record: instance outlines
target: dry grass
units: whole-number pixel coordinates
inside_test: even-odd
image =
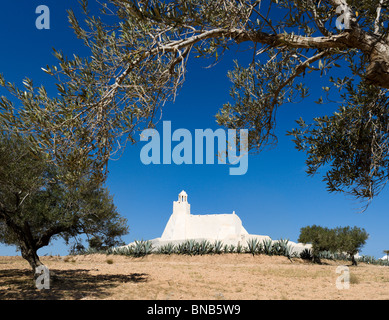
[[[354,267],[350,266],[350,288],[343,290],[336,289],[336,280],[340,275],[336,273],[337,266],[345,263],[341,261],[326,261],[321,265],[307,263],[300,259],[289,260],[285,257],[253,256],[246,254],[205,255],[204,256],[152,255],[141,258],[134,258],[122,256],[91,255],[64,257],[42,257],[42,262],[49,268],[51,276],[50,290],[37,290],[32,280],[29,265],[20,257],[0,257],[0,299],[142,299],[161,300],[172,299],[206,299],[217,300],[231,299],[238,300],[275,299],[279,300],[302,299],[389,299],[389,268],[364,264]]]

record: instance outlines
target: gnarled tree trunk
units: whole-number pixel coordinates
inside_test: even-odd
[[[351,254],[351,258],[352,264],[353,266],[357,266],[357,260],[356,262],[355,258],[353,254]]]
[[[37,250],[32,246],[24,243],[22,244],[21,245],[21,251],[22,257],[26,260],[27,260],[30,265],[31,266],[34,277],[35,277],[37,267],[43,265],[43,263],[41,262],[37,253]]]
[[[29,225],[26,221],[22,226],[14,222],[12,218],[8,215],[4,209],[2,212],[5,217],[4,221],[9,228],[14,232],[18,239],[18,243],[20,247],[21,253],[23,258],[27,260],[30,265],[32,269],[33,275],[35,278],[36,268],[39,266],[43,265],[38,256],[37,251],[40,246],[37,246],[37,241],[33,237]]]

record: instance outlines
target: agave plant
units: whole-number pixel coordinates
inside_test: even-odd
[[[242,253],[243,252],[243,248],[241,244],[240,243],[239,241],[236,248],[236,253]]]
[[[200,246],[199,242],[195,241],[194,241],[193,245],[190,249],[190,254],[193,255],[197,255],[199,254]]]
[[[375,264],[377,263],[376,259],[372,256],[362,255],[364,256],[362,256],[358,259],[360,262],[364,262],[370,264]]]
[[[186,250],[187,254],[191,255],[195,253],[196,241],[194,239],[190,239],[186,241]]]
[[[183,242],[177,246],[177,253],[180,254],[184,254],[191,255],[196,253],[196,242],[194,239],[190,239]]]
[[[183,242],[179,244],[178,243],[177,249],[177,253],[180,254],[188,254],[188,243],[189,242],[185,241]]]
[[[106,252],[107,255],[114,254],[115,248],[113,247],[111,247],[107,249]]]
[[[336,252],[333,254],[333,258],[336,260],[347,260],[349,259],[347,255],[343,253]]]
[[[300,254],[300,258],[304,259],[305,260],[312,260],[313,258],[313,256],[311,250],[307,248],[305,248]]]
[[[365,262],[372,263],[375,259],[373,258],[375,257],[364,255],[366,256],[363,256],[364,263]]]
[[[150,254],[151,254],[153,250],[153,246],[152,242],[148,240],[149,241],[145,241],[144,244],[144,249],[145,255]]]
[[[221,254],[222,252],[222,245],[223,247],[222,241],[218,240],[217,239],[214,243],[213,248],[213,252],[217,254]]]
[[[117,251],[119,255],[120,254],[125,255],[132,256],[134,251],[134,245],[131,245],[121,248]]]
[[[262,244],[263,248],[263,252],[268,255],[272,255],[272,245],[273,247],[272,240],[270,239],[265,239],[267,240],[263,240]]]
[[[195,243],[192,250],[192,254],[197,255],[201,255],[209,253],[210,247],[210,245],[208,241],[207,240],[203,240],[200,242],[195,242]]]
[[[212,246],[208,240],[202,240],[199,244],[198,248],[198,252],[200,255],[209,254],[211,251],[212,253]]]
[[[179,254],[185,254],[185,243],[179,243],[176,247],[176,253]]]
[[[124,248],[123,249],[121,254],[129,256],[133,256],[135,250],[135,246],[136,245],[132,244]]]
[[[144,256],[144,241],[142,240],[140,241],[136,240],[135,243],[133,252],[133,256],[136,257]]]
[[[80,253],[81,254],[86,255],[100,253],[99,250],[98,250],[95,248],[86,248],[88,249],[84,249],[79,251]]]
[[[289,244],[288,245],[289,240],[287,239],[281,239],[274,242],[272,246],[272,253],[276,255],[280,255],[285,256],[289,258],[291,257],[291,248]]]
[[[264,252],[263,243],[260,243],[258,240],[257,250],[258,254],[263,254]]]
[[[335,258],[335,254],[329,251],[321,251],[319,254],[319,258],[322,259],[334,260]]]
[[[135,257],[141,257],[151,253],[153,248],[152,243],[151,241],[147,240],[148,241],[140,240],[141,241],[136,240],[134,245],[132,246],[133,248],[131,255]]]
[[[230,253],[234,253],[235,251],[235,246],[231,244],[228,248],[228,252]]]
[[[168,243],[158,248],[157,253],[162,254],[166,254],[170,255],[170,254],[174,253],[175,245],[172,243]]]
[[[248,251],[250,253],[254,256],[257,252],[259,243],[257,238],[252,238],[247,241]]]
[[[281,255],[282,253],[282,249],[278,241],[274,241],[272,244],[271,253],[271,255]]]

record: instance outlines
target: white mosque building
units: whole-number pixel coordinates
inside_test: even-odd
[[[193,239],[211,239],[213,240],[242,239],[248,233],[242,225],[242,220],[234,213],[229,214],[192,215],[190,211],[190,205],[188,202],[188,194],[183,190],[178,197],[178,201],[173,201],[173,212],[168,222],[160,239],[162,241]]]
[[[206,240],[213,242],[219,239],[225,245],[236,245],[247,246],[248,241],[253,238],[257,238],[260,242],[271,239],[269,236],[257,235],[250,235],[243,226],[240,218],[235,214],[234,210],[232,214],[220,214],[192,215],[187,193],[183,190],[178,196],[178,201],[173,201],[173,211],[166,225],[161,237],[151,240],[154,248],[170,243],[177,244],[190,239],[194,239],[199,241]],[[306,245],[289,241],[293,251],[298,253],[306,248],[310,248],[312,245]]]

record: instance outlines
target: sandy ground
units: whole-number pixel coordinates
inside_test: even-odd
[[[336,273],[338,265],[344,265],[345,261],[326,261],[321,265],[308,263],[300,259],[289,260],[284,257],[260,255],[254,257],[248,254],[223,254],[221,255],[191,256],[171,255],[152,255],[141,258],[135,258],[120,256],[93,255],[58,257],[41,257],[42,262],[49,268],[51,276],[50,289],[37,290],[31,276],[32,272],[27,262],[20,257],[0,257],[0,299],[98,299],[143,300],[147,299],[156,300],[180,299],[187,300],[199,299],[204,300],[250,300],[275,299],[279,300],[298,299],[325,299],[329,300],[348,299],[371,299],[376,300],[389,299],[389,267],[360,264],[356,267],[349,266],[350,278],[350,288],[341,290],[336,287],[337,278],[343,274]]]

